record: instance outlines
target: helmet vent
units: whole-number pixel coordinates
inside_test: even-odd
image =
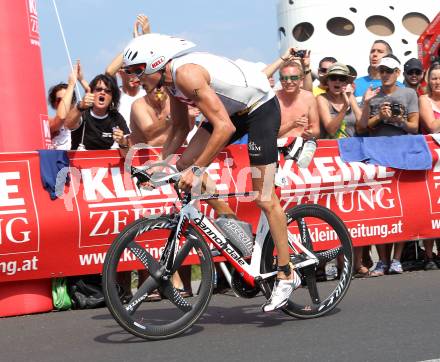
[[[130,59],[133,61],[137,56],[138,55],[138,51],[136,51],[131,57]]]

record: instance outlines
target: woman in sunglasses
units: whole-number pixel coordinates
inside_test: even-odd
[[[353,78],[350,74],[349,68],[345,65],[341,63],[335,63],[329,67],[323,82],[327,85],[327,92],[320,94],[317,98],[319,114],[324,133],[322,138],[329,138],[334,139],[354,136],[356,132],[355,130],[356,120],[360,119],[361,111],[357,104],[356,100],[353,94],[353,89],[351,85]]]
[[[114,78],[108,75],[100,74],[93,79],[83,98],[67,115],[65,125],[71,130],[72,144],[72,150],[101,150],[114,148],[113,130],[118,128],[123,130],[124,134],[129,134],[127,124],[121,114],[117,111],[120,97],[120,91]],[[126,147],[128,143],[126,138],[123,138],[118,141],[120,148]]]

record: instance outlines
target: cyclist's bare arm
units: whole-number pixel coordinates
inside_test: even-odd
[[[208,166],[216,156],[225,146],[235,131],[235,128],[231,121],[229,116],[223,104],[209,84],[210,80],[209,74],[203,67],[193,64],[186,64],[178,69],[176,73],[176,85],[188,99],[192,100],[206,118],[213,125],[213,131],[206,146],[200,155],[195,159],[195,165],[202,166]]]

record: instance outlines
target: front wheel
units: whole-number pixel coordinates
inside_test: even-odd
[[[163,339],[173,337],[183,332],[192,326],[206,309],[212,295],[214,272],[211,253],[202,236],[190,224],[184,234],[184,241],[180,243],[172,268],[171,273],[164,273],[165,266],[160,255],[161,247],[164,242],[173,238],[176,225],[175,220],[171,217],[157,217],[140,219],[127,226],[110,246],[105,259],[103,271],[103,290],[106,303],[109,310],[117,322],[127,331],[139,337],[146,339]],[[191,273],[192,296],[184,299],[173,281],[176,275],[183,265],[189,265]],[[128,297],[121,299],[121,276],[129,274]],[[153,294],[158,301],[151,301]]]
[[[307,258],[306,254],[300,250],[294,251],[292,239],[301,244],[316,256],[319,261],[319,265],[313,264],[297,270],[302,280],[302,286],[294,291],[290,297],[286,306],[281,309],[286,313],[297,318],[313,318],[321,316],[332,310],[344,297],[349,287],[352,278],[353,268],[353,251],[351,237],[342,220],[330,210],[319,205],[311,204],[305,204],[288,209],[286,212],[289,235],[289,248],[291,255],[291,260],[293,264],[303,261]],[[276,270],[277,263],[274,251],[274,242],[269,232],[264,242],[261,267],[263,274]],[[269,283],[270,290],[274,283]]]

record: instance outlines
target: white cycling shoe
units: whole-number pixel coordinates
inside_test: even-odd
[[[291,293],[301,285],[301,279],[296,272],[292,269],[293,279],[285,279],[287,280],[280,279],[276,279],[272,292],[271,296],[267,301],[262,307],[264,312],[270,312],[280,308],[287,304],[288,299]]]

